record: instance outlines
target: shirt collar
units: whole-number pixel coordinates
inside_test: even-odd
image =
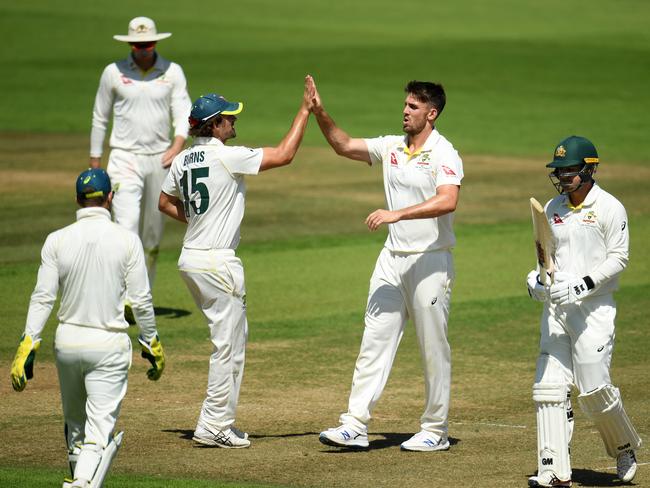
[[[592,187],[586,196],[584,201],[579,205],[575,207],[572,205],[570,200],[569,195],[565,195],[565,200],[564,204],[571,210],[578,210],[584,207],[588,207],[594,204],[596,199],[602,190],[595,181]]]
[[[157,51],[156,54],[156,59],[152,67],[147,70],[142,70],[136,63],[131,52],[128,57],[129,66],[134,70],[138,70],[142,72],[147,73],[151,72],[155,70],[164,71],[163,65],[164,59]]]
[[[89,207],[81,208],[76,211],[76,215],[77,221],[86,218],[106,218],[111,221],[111,215],[109,211],[103,207],[93,206],[95,207]]]
[[[220,139],[213,137],[196,137],[195,136],[193,145],[211,145],[224,146],[224,144]]]
[[[404,147],[404,153],[410,158],[415,156],[421,153],[421,152],[431,150],[439,140],[440,136],[439,132],[434,128],[421,148],[417,150],[413,153],[410,153],[408,145],[408,135],[404,136],[402,143]]]

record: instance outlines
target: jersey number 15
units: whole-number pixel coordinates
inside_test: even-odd
[[[207,185],[198,180],[209,177],[209,167],[199,167],[184,171],[180,183],[182,188],[184,209],[186,218],[190,218],[190,209],[197,215],[203,214],[207,210],[209,203],[209,193]],[[197,198],[199,201],[199,205],[197,205]]]

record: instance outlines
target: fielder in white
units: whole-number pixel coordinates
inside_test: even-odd
[[[190,116],[190,133],[194,138],[194,144],[175,158],[168,176],[163,183],[159,206],[161,212],[188,224],[178,265],[180,273],[197,305],[207,320],[214,349],[210,359],[207,393],[193,438],[197,442],[205,445],[226,448],[245,448],[250,446],[248,435],[234,427],[236,410],[243,373],[247,334],[246,293],[242,263],[235,254],[240,238],[240,225],[244,214],[246,189],[244,177],[289,164],[293,159],[302,139],[309,115],[309,105],[305,87],[305,96],[289,131],[277,147],[251,148],[224,145],[236,135],[234,124],[243,107],[241,102],[229,102],[215,93],[202,96],[194,102]]]
[[[629,234],[626,211],[618,200],[598,186],[593,178],[599,159],[595,146],[584,137],[572,136],[562,141],[555,149],[553,161],[546,166],[554,169],[550,176],[560,195],[549,201],[544,208],[552,230],[555,268],[552,286],[546,287],[541,285],[537,271],[531,271],[526,280],[531,297],[544,303],[541,321],[540,352],[532,395],[537,407],[538,444],[538,474],[528,479],[531,487],[567,487],[571,485],[569,446],[573,430],[572,413],[569,398],[571,386],[575,385],[579,392],[578,401],[585,414],[593,421],[603,440],[608,455],[617,460],[617,475],[622,482],[629,482],[634,478],[637,467],[635,451],[642,443],[624,409],[619,389],[612,385],[609,371],[614,346],[616,305],[612,295],[618,288],[618,277],[628,263]]]
[[[114,186],[113,215],[117,223],[140,236],[144,248],[149,282],[153,288],[158,251],[164,227],[164,218],[157,208],[160,187],[173,158],[183,149],[188,129],[187,117],[191,104],[183,71],[179,65],[165,59],[156,52],[156,41],[170,37],[172,33],[157,33],[154,21],[146,17],[136,17],[129,22],[128,35],[115,35],[116,40],[129,43],[132,51],[127,58],[108,65],[102,73],[94,105],[90,146],[90,167],[99,167],[107,127],[112,112],[113,120],[107,171]],[[170,140],[172,125],[174,138]]]
[[[159,379],[164,367],[164,354],[157,333],[141,243],[136,235],[110,221],[110,208],[112,193],[109,177],[103,169],[88,169],[77,178],[77,201],[81,208],[77,213],[77,222],[50,234],[43,247],[37,283],[32,295],[24,331],[11,370],[12,386],[17,391],[22,391],[33,374],[33,361],[41,341],[41,334],[61,288],[61,296],[54,347],[65,423],[65,433],[72,479],[64,480],[63,487],[100,488],[120,445],[123,433],[115,433],[115,425],[127,387],[127,375],[131,362],[131,342],[126,332],[128,327],[123,314],[125,295],[129,294],[139,329],[143,355],[153,364],[147,373],[150,380]]]
[[[339,427],[322,432],[319,438],[322,443],[339,447],[368,448],[367,426],[371,418],[371,413],[385,386],[408,318],[413,320],[419,342],[425,378],[425,409],[420,421],[420,431],[400,446],[405,451],[435,451],[449,449],[448,433],[451,369],[447,328],[454,271],[451,250],[455,243],[452,224],[463,174],[462,161],[453,146],[433,127],[445,105],[445,93],[441,85],[428,82],[413,81],[407,85],[403,114],[403,131],[407,134],[366,139],[354,139],[337,126],[324,109],[314,83],[310,78],[315,93],[312,110],[325,137],[337,154],[369,164],[382,164],[387,209],[378,209],[367,217],[366,224],[373,232],[382,224],[388,224],[388,237],[378,259],[371,279],[365,319],[365,328],[360,351],[355,368],[347,413],[341,414]]]

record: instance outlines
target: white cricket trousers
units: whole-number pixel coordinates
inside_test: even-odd
[[[408,317],[414,322],[423,364],[425,385],[425,410],[420,420],[422,429],[430,431],[442,437],[447,437],[451,374],[451,352],[447,337],[447,327],[454,274],[452,254],[449,250],[420,253],[396,253],[384,248],[379,256],[371,279],[365,319],[365,327],[359,355],[355,367],[348,409],[340,418],[341,423],[350,424],[360,431],[365,433],[373,409],[384,390]]]
[[[112,204],[112,210],[115,222],[140,236],[144,250],[149,281],[152,289],[156,271],[156,263],[165,222],[164,216],[158,209],[158,203],[162,184],[169,170],[162,167],[162,157],[164,153],[154,154],[136,154],[118,149],[112,149],[108,160],[107,171],[115,193]]]
[[[574,304],[560,305],[545,303],[541,319],[540,356],[547,355],[557,359],[562,368],[565,381],[568,385],[575,384],[581,393],[586,393],[611,383],[610,368],[614,345],[616,306],[612,294],[590,297]],[[547,375],[553,375],[553,371],[546,371],[547,362],[540,362],[536,375],[536,382],[547,382]]]
[[[131,342],[126,332],[118,332],[60,323],[56,331],[54,348],[61,393],[67,445],[70,452],[80,452],[74,475],[78,478],[91,479],[97,465],[97,448],[105,448],[111,439],[123,399],[127,389],[127,377],[131,362]]]
[[[246,314],[244,273],[241,261],[231,249],[196,250],[183,248],[178,263],[180,273],[197,305],[207,320],[213,349],[210,357],[207,392],[197,424],[201,427],[226,431],[235,421],[236,410],[243,375],[248,328]]]

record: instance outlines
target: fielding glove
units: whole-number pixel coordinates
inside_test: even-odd
[[[147,379],[155,381],[161,377],[165,366],[165,361],[163,347],[157,335],[152,339],[151,343],[147,343],[143,338],[139,337],[138,338],[139,343],[141,344],[142,350],[141,356],[149,361],[153,366],[147,371]]]
[[[528,292],[530,296],[533,300],[543,302],[547,300],[549,296],[548,288],[543,285],[540,280],[538,272],[535,270],[531,270],[527,276],[527,284]]]
[[[30,335],[23,334],[20,341],[11,369],[11,373],[12,385],[15,391],[22,391],[26,386],[28,380],[33,378],[33,365],[36,353],[41,343],[40,339],[35,343]]]
[[[555,273],[555,284],[551,285],[550,290],[550,296],[551,302],[560,305],[570,304],[583,299],[590,295],[595,286],[593,281],[588,275],[583,278],[579,278],[561,273]]]

